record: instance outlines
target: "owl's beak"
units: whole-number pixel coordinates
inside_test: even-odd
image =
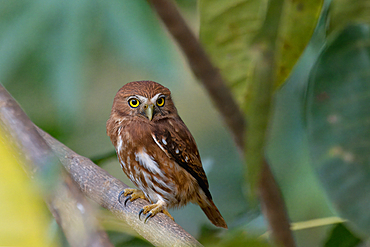
[[[144,107],[144,111],[145,115],[149,120],[150,121],[152,120],[154,112],[154,105],[152,104],[148,105],[145,105]]]

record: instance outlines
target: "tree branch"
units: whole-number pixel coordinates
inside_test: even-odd
[[[68,241],[71,246],[113,246],[109,241],[106,233],[100,229],[95,218],[93,212],[92,208],[70,178],[66,173],[44,140],[38,133],[33,124],[4,87],[0,85],[0,122],[1,126],[9,136],[9,140],[13,142],[21,152],[25,161],[23,165],[38,184],[49,185],[42,188],[44,198],[58,223],[62,228]],[[47,182],[53,180],[53,184]],[[52,180],[49,176],[53,176]]]
[[[77,154],[61,143],[42,130],[38,128],[39,132],[49,145],[76,182],[84,194],[105,208],[109,210],[118,218],[124,221],[134,229],[142,236],[156,246],[201,246],[200,243],[184,230],[177,224],[162,213],[158,214],[145,223],[138,217],[139,212],[143,207],[149,203],[144,200],[138,199],[133,202],[128,202],[126,206],[118,202],[118,196],[121,191],[128,187],[127,185],[110,175],[104,170],[93,163],[87,158]]]
[[[285,204],[278,186],[268,164],[265,159],[261,171],[261,177],[259,181],[258,193],[261,199],[261,205],[262,211],[264,215],[268,221],[271,234],[272,238],[279,246],[292,247],[296,246],[290,227],[290,224],[288,216],[286,212]]]
[[[172,36],[176,41],[186,57],[193,72],[207,90],[214,104],[222,116],[224,121],[230,130],[239,150],[243,153],[245,144],[244,135],[246,124],[243,116],[231,93],[224,82],[220,73],[212,64],[209,58],[200,44],[171,0],[149,0],[155,10]],[[268,164],[265,159],[262,167],[260,180],[258,188],[262,206],[262,210],[269,224],[272,234],[274,240],[284,246],[295,246],[294,240],[290,228],[289,220],[285,209],[285,205],[280,191]]]

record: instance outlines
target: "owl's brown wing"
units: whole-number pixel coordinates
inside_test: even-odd
[[[173,160],[193,176],[197,181],[199,185],[209,199],[212,199],[209,189],[207,178],[202,166],[198,150],[195,141],[190,132],[180,118],[178,119],[172,120],[160,121],[158,124],[160,127],[152,131],[152,135],[154,140],[161,149]]]

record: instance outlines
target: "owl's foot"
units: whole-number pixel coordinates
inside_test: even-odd
[[[122,203],[121,200],[122,194],[124,197],[128,196],[125,201],[124,204],[126,207],[127,201],[131,201],[131,202],[139,198],[147,200],[144,194],[141,190],[128,188],[120,192],[119,197],[118,195],[118,200],[121,204]]]
[[[141,215],[141,214],[148,215],[145,217],[144,224],[150,218],[154,216],[158,213],[161,212],[165,214],[169,217],[174,221],[174,218],[171,216],[166,207],[166,203],[162,201],[158,201],[157,203],[145,206],[140,210],[139,215],[139,220]]]

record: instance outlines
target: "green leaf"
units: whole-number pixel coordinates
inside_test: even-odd
[[[232,0],[228,1],[218,0],[199,0],[200,24],[200,38],[212,60],[215,64],[220,69],[223,76],[227,82],[240,105],[244,102],[244,98],[247,92],[247,82],[250,75],[253,63],[248,49],[253,39],[260,29],[264,21],[268,0],[259,1],[255,0]]]
[[[281,22],[278,37],[276,41],[277,43],[276,72],[277,73],[276,77],[275,87],[281,86],[289,76],[294,66],[306,47],[318,22],[323,4],[324,0],[312,0],[308,1],[302,0],[296,1],[285,1],[283,9]]]
[[[227,82],[240,105],[243,106],[249,89],[249,83],[255,83],[251,79],[257,61],[253,59],[251,52],[251,46],[255,37],[259,32],[265,20],[268,4],[267,0],[260,1],[256,0],[232,0],[228,1],[216,0],[199,0],[200,22],[200,38],[212,60],[220,69],[223,76]],[[276,78],[275,87],[282,85],[290,73],[309,41],[315,28],[322,8],[323,0],[301,1],[284,1],[276,44],[277,51],[276,56]]]
[[[328,32],[330,33],[334,31],[339,31],[348,25],[355,24],[370,24],[370,0],[333,0],[330,6],[329,18],[330,22]]]
[[[311,73],[309,84],[307,103],[307,123],[309,143],[313,164],[328,195],[341,216],[351,221],[355,226],[356,232],[365,234],[369,236],[370,228],[370,189],[370,130],[369,126],[370,118],[370,75],[369,71],[370,63],[370,36],[369,25],[356,25],[348,27],[330,42],[320,56]]]
[[[344,224],[338,224],[336,225],[335,225],[331,232],[329,237],[324,246],[327,247],[355,247],[359,245],[362,241],[361,239],[355,236],[346,228]]]
[[[310,39],[319,17],[324,0],[315,0],[308,3],[304,1],[290,1],[278,0],[272,1],[240,0],[224,1],[200,0],[200,7],[201,19],[200,37],[212,59],[220,69],[240,106],[245,112],[248,123],[246,143],[246,157],[248,166],[247,177],[250,187],[250,191],[254,192],[255,186],[259,178],[260,171],[264,157],[264,151],[267,127],[269,122],[271,102],[275,89],[285,81]]]

